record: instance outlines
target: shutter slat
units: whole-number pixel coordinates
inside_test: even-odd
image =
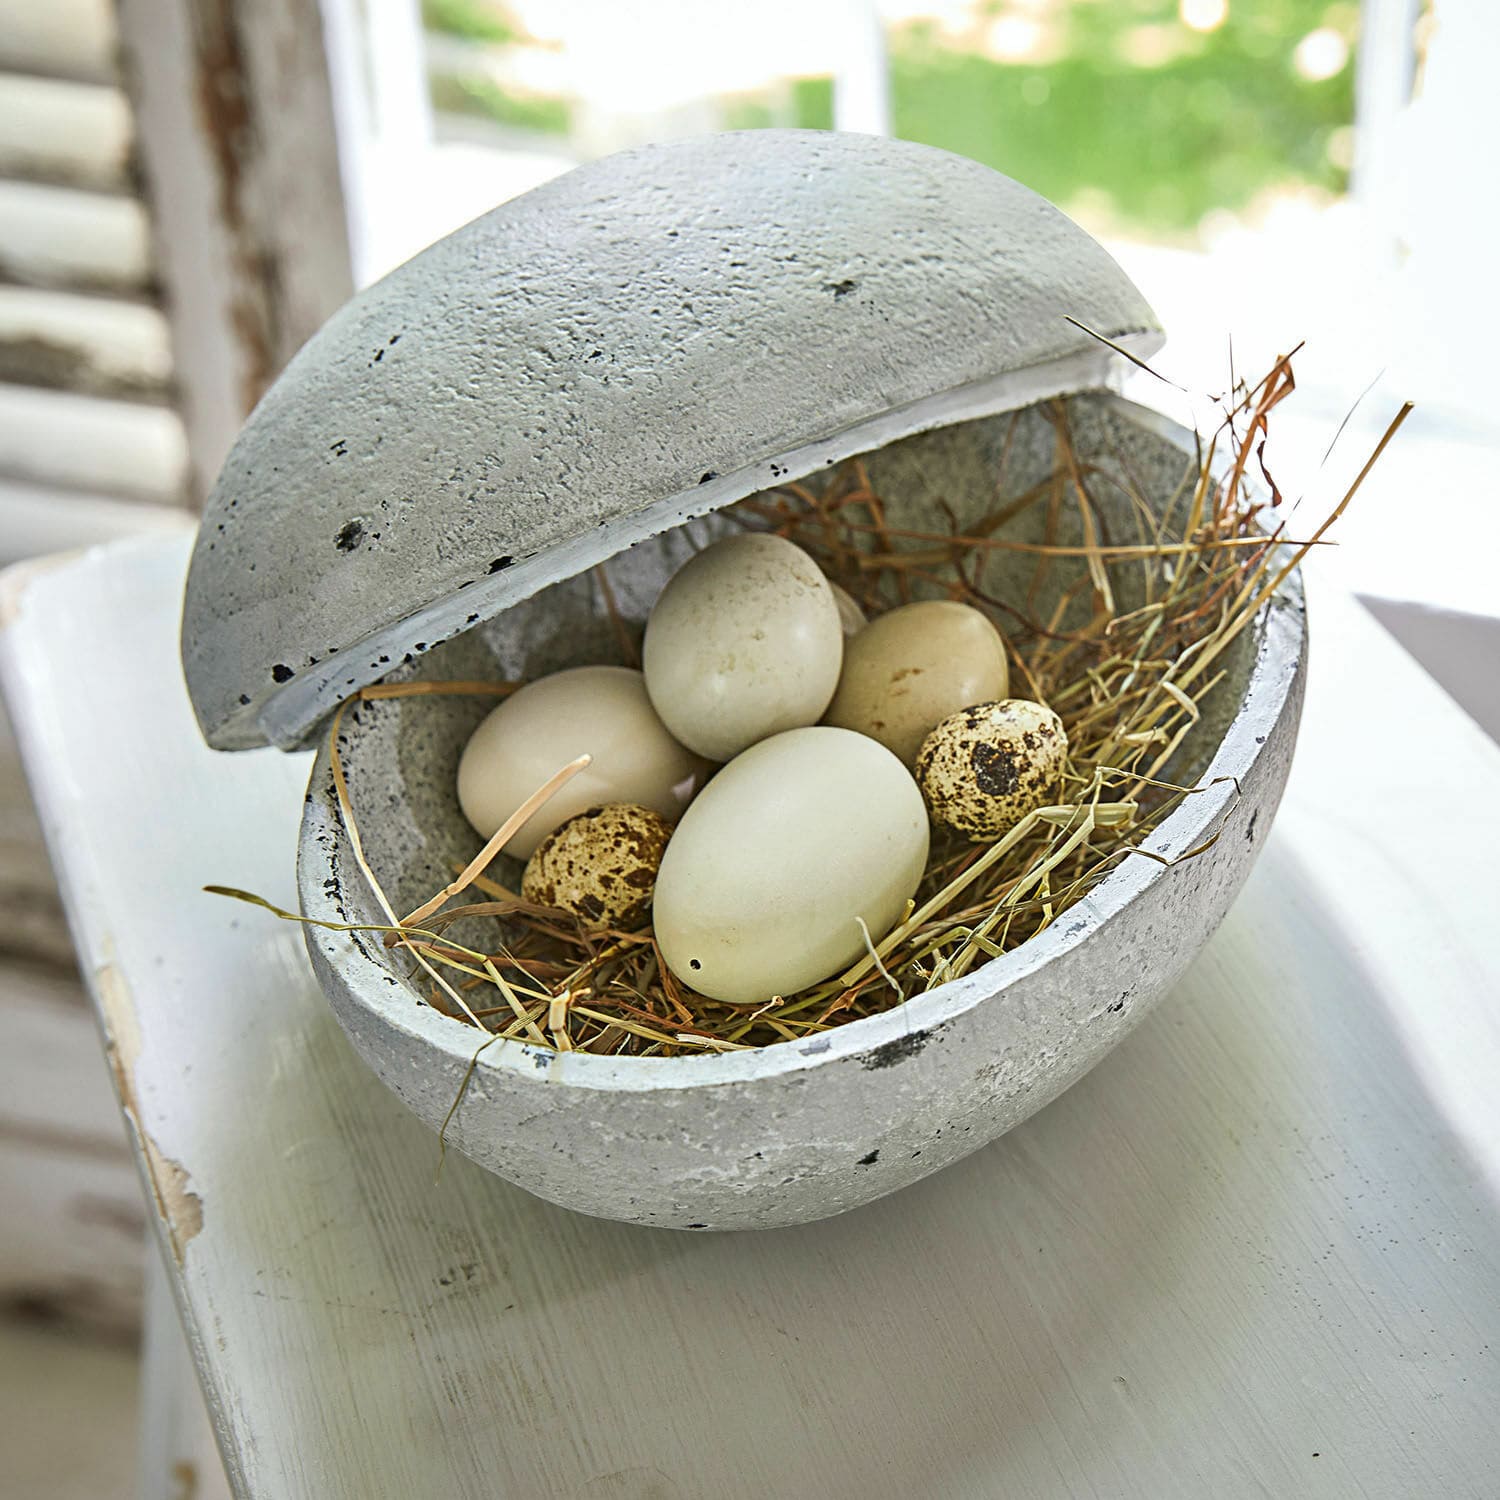
[[[106,82],[116,78],[117,35],[112,0],[0,0],[0,70],[67,79]]]
[[[0,73],[0,176],[28,178],[81,187],[116,189],[127,187],[132,135],[129,105],[122,91],[113,87]]]
[[[0,381],[132,399],[166,401],[172,394],[170,342],[165,316],[151,306],[54,291],[0,285]]]
[[[0,475],[52,486],[126,495],[168,504],[179,502],[185,481],[186,451],[181,418],[171,409],[10,385],[0,385]]]
[[[135,198],[25,182],[0,180],[0,278],[25,285],[144,292],[151,284],[150,224],[144,208]]]

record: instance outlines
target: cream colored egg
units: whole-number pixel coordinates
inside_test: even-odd
[[[483,838],[490,838],[531,794],[569,761],[586,752],[593,762],[564,785],[504,846],[506,852],[524,860],[555,827],[589,808],[612,802],[635,802],[674,820],[702,782],[707,767],[672,737],[650,705],[641,672],[618,666],[586,666],[558,672],[529,683],[495,708],[479,725],[460,756],[456,792],[464,815]]]
[[[713,760],[725,761],[751,744],[781,731],[817,723],[834,692],[842,659],[843,639],[838,610],[828,581],[806,552],[778,536],[747,532],[717,541],[683,566],[665,586],[648,620],[643,647],[643,670],[651,700],[666,726],[685,746]]]
[[[845,644],[843,667],[836,692],[823,719],[828,724],[854,730],[876,739],[910,766],[928,733],[943,719],[970,705],[1004,698],[1009,687],[1005,646],[998,630],[985,615],[968,605],[943,600],[908,604],[879,616]]]
[[[917,756],[914,773],[935,823],[976,841],[1000,837],[1053,796],[1067,756],[1068,742],[1061,720],[1050,708],[1029,700],[1011,699],[969,707],[941,722],[925,740]]]
[[[611,804],[582,812],[550,833],[532,853],[523,874],[522,895],[526,900],[572,913],[591,928],[638,926],[650,908],[657,872],[673,826],[652,809],[633,804]]]
[[[830,587],[838,611],[841,629],[846,639],[864,629],[867,623],[867,616],[856,600],[840,585],[830,580]]]
[[[909,773],[892,754],[869,738],[836,728],[813,727],[787,731],[752,746],[720,771],[686,812],[668,845],[657,879],[653,928],[670,971],[692,989],[732,1004],[755,1004],[794,993],[841,970],[865,950],[861,919],[875,943],[902,917],[923,873],[928,850],[928,822],[920,794]]]

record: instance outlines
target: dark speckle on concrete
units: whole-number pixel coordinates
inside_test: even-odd
[[[840,281],[825,284],[824,290],[832,293],[835,300],[842,299],[857,289],[858,283],[852,279],[845,279]]]
[[[863,1062],[865,1070],[877,1070],[895,1066],[918,1055],[927,1045],[932,1035],[930,1031],[916,1031],[891,1040],[873,1049]]]

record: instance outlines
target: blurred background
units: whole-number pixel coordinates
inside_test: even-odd
[[[1157,307],[1171,338],[1156,367],[1190,392],[1216,393],[1300,342],[1298,400],[1278,412],[1272,455],[1282,487],[1319,513],[1335,500],[1403,398],[1418,409],[1344,524],[1338,556],[1319,565],[1357,593],[1489,731],[1500,736],[1500,599],[1491,558],[1500,552],[1492,273],[1500,214],[1494,194],[1500,6],[1491,0],[444,0],[0,0],[0,564],[148,530],[185,527],[245,413],[292,352],[346,296],[462,222],[584,160],[647,141],[714,130],[786,126],[891,133],[980,159],[1045,194],[1106,243]],[[15,755],[0,724],[0,1275],[0,1400],[16,1436],[0,1443],[0,1496],[119,1494],[130,1487],[142,1259],[138,1193]],[[1211,409],[1141,375],[1137,395],[1202,417]]]

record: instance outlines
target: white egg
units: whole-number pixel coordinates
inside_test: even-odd
[[[693,990],[732,1004],[755,1004],[805,988],[840,971],[866,949],[860,920],[875,943],[902,917],[924,871],[930,830],[922,798],[911,776],[896,757],[872,739],[840,728],[814,727],[785,732],[752,746],[718,773],[683,816],[666,849],[655,888],[654,927],[661,952],[672,973]]]
[[[649,618],[643,646],[643,668],[650,699],[669,730],[687,747],[713,760],[726,760],[758,741],[778,732],[816,723],[833,695],[842,661],[843,637],[839,612],[828,581],[807,553],[784,539],[766,533],[745,533],[717,541],[683,566],[664,588]]]
[[[618,666],[589,666],[560,671],[527,684],[495,708],[479,725],[463,751],[458,768],[457,792],[462,812],[482,837],[488,839],[540,785],[574,758],[587,752],[593,759],[532,816],[504,846],[505,852],[525,860],[552,830],[587,809],[609,803],[635,803],[674,821],[700,784],[707,767],[671,736],[650,704],[641,672]]]

